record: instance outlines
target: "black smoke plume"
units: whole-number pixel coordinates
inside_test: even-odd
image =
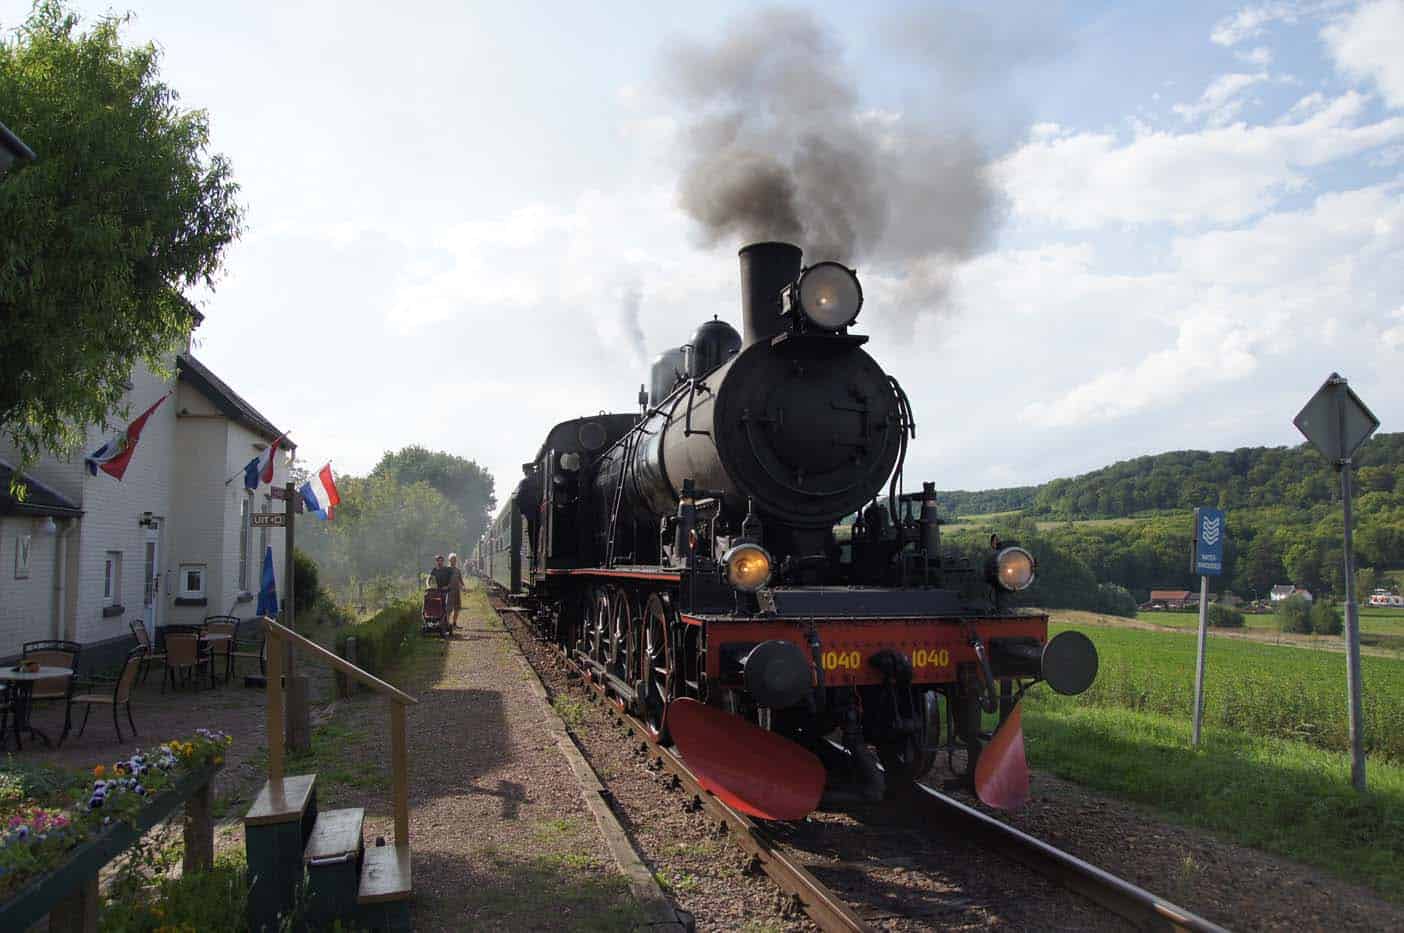
[[[832,258],[847,262],[894,263],[916,259],[950,268],[985,245],[996,221],[997,201],[988,176],[988,154],[975,129],[987,100],[973,106],[969,87],[991,85],[949,49],[962,47],[962,31],[988,30],[990,22],[968,16],[890,24],[884,35],[895,59],[913,65],[914,104],[896,113],[864,112],[838,42],[808,11],[772,7],[745,16],[716,41],[678,43],[666,60],[667,88],[685,113],[680,141],[685,166],[679,189],[680,206],[698,222],[707,241],[782,239],[802,245],[807,263]],[[942,300],[946,276],[925,274],[915,286],[923,303]],[[922,41],[939,32],[941,42]]]

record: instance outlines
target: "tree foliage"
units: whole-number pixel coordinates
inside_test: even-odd
[[[387,452],[371,473],[371,478],[392,477],[402,486],[425,482],[444,496],[461,514],[463,521],[460,540],[465,548],[478,539],[487,525],[496,504],[493,478],[489,472],[473,461],[441,451],[432,451],[414,444],[396,452]]]
[[[1339,608],[1334,602],[1323,599],[1319,599],[1312,605],[1310,613],[1312,632],[1321,635],[1340,635],[1344,629],[1342,613]]]
[[[1219,628],[1242,628],[1246,626],[1244,614],[1229,607],[1215,603],[1208,606],[1206,612],[1206,621],[1209,626]]]
[[[104,423],[121,397],[134,364],[143,360],[159,371],[190,331],[193,310],[178,290],[215,281],[225,248],[241,234],[242,215],[227,159],[208,153],[208,121],[204,111],[180,109],[176,92],[159,78],[157,46],[123,47],[119,33],[124,19],[107,15],[81,31],[78,18],[59,2],[42,2],[0,46],[0,102],[7,124],[37,152],[39,158],[0,177],[0,359],[0,430],[11,437],[27,462],[46,449],[68,451],[81,442],[85,425]]]
[[[1278,603],[1276,613],[1279,630],[1285,633],[1310,634],[1312,630],[1312,608],[1310,603],[1304,598],[1297,596],[1291,596]]]

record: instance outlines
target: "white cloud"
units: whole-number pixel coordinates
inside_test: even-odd
[[[1170,109],[1189,122],[1205,117],[1209,126],[1223,126],[1232,121],[1241,110],[1245,102],[1241,96],[1247,88],[1267,80],[1269,75],[1263,72],[1254,74],[1238,73],[1220,75],[1208,85],[1198,101],[1192,104],[1176,104]]]
[[[1169,249],[1174,267],[1140,290],[1148,298],[1123,303],[1123,313],[1134,317],[1145,335],[1140,341],[1105,340],[1087,347],[1086,358],[1126,360],[1049,394],[1049,401],[1032,406],[1025,419],[1028,424],[1055,427],[1086,426],[1166,406],[1219,385],[1255,380],[1260,372],[1271,372],[1278,357],[1303,362],[1327,352],[1360,361],[1368,360],[1376,343],[1393,348],[1404,346],[1404,324],[1382,331],[1383,301],[1395,300],[1404,286],[1404,185],[1392,184],[1320,195],[1308,209],[1270,214],[1248,228],[1177,237]],[[1157,327],[1173,326],[1173,339],[1157,342]],[[1096,302],[1096,288],[1080,287],[1087,300]],[[1098,271],[1089,268],[1083,278],[1097,279]],[[1393,313],[1404,320],[1404,308]]]
[[[1108,224],[1170,223],[1178,226],[1239,223],[1269,209],[1286,193],[1308,184],[1306,170],[1404,139],[1404,117],[1389,117],[1373,123],[1359,122],[1367,100],[1357,92],[1346,92],[1315,113],[1272,125],[1232,125],[1179,134],[1142,128],[1128,141],[1106,132],[1055,132],[1042,124],[1021,147],[995,165],[995,173],[1019,217],[1087,230]]]
[[[1244,62],[1260,67],[1264,67],[1271,63],[1273,59],[1272,51],[1263,45],[1249,50],[1236,52],[1235,57]]]
[[[1399,323],[1384,330],[1380,335],[1383,346],[1394,351],[1404,351],[1404,306],[1401,307],[1392,312],[1391,318]]]
[[[1247,39],[1255,38],[1263,34],[1267,26],[1275,22],[1295,23],[1301,12],[1301,4],[1289,2],[1268,2],[1244,7],[1216,23],[1211,32],[1211,42],[1224,46],[1233,46]]]
[[[1338,69],[1357,80],[1373,82],[1391,107],[1404,107],[1404,3],[1399,0],[1375,0],[1362,4],[1326,27],[1321,33]]]

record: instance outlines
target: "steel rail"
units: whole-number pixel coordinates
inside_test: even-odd
[[[918,783],[910,786],[906,800],[930,828],[978,838],[991,849],[1086,897],[1144,929],[1194,931],[1198,933],[1226,933],[1225,928],[990,816],[926,785]]]
[[[640,744],[635,750],[650,754],[655,762],[675,778],[680,788],[726,828],[728,836],[753,858],[756,866],[765,872],[819,928],[827,933],[871,933],[875,930],[805,868],[784,854],[766,831],[749,817],[734,810],[703,788],[676,753],[658,744],[643,723],[624,710],[609,694],[604,684],[597,681],[594,672],[580,665],[557,646],[543,642],[556,652],[581,678],[593,695],[608,704],[611,714]],[[495,596],[490,598],[495,609],[526,615],[522,610],[508,606]]]

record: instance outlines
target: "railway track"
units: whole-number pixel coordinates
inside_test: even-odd
[[[1141,929],[1223,933],[1223,927],[998,820],[927,785],[916,784],[904,790],[900,805],[929,827],[967,838],[1086,898]],[[692,805],[715,817],[731,839],[752,857],[752,866],[766,873],[820,929],[827,931],[869,931],[875,929],[788,852],[763,825],[734,810],[702,788],[677,753],[654,742],[645,725],[629,713],[597,674],[551,646],[590,689],[590,697],[608,706],[616,726],[625,732],[636,754],[648,756],[652,768],[665,770],[676,788],[689,795]],[[496,610],[527,616],[530,610],[508,605],[494,593],[489,599]]]

